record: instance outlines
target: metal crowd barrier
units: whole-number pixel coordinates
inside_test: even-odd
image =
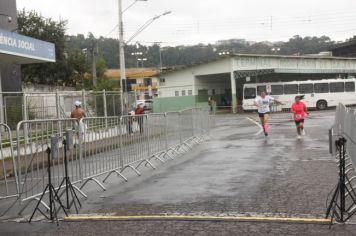
[[[57,137],[56,150],[50,150],[57,157],[52,159],[51,178],[54,187],[58,188],[64,176],[64,150],[63,146],[64,134],[65,130],[80,129],[78,121],[74,119],[47,119],[43,120],[22,121],[17,124],[17,155],[16,164],[18,172],[19,184],[19,196],[20,202],[24,201],[28,201],[23,210],[27,207],[30,202],[34,200],[39,201],[39,197],[48,183],[47,170],[48,163],[47,158],[48,154],[47,150],[51,147],[51,137]],[[68,152],[68,173],[73,183],[78,183],[81,179],[81,162],[78,149],[80,146],[78,141],[79,137],[77,136],[75,142],[76,144],[74,148]],[[85,196],[85,194],[77,188],[78,192]],[[49,207],[42,201],[41,203],[47,208]]]
[[[16,164],[14,158],[13,142],[11,130],[7,124],[0,123],[0,160],[1,164],[0,175],[0,199],[4,199],[12,197],[17,197],[19,191],[18,186],[18,182]]]
[[[209,110],[195,108],[176,112],[150,114],[130,116],[96,117],[83,118],[79,121],[75,119],[51,119],[22,121],[18,123],[16,133],[17,137],[16,148],[16,153],[14,153],[9,126],[0,124],[1,131],[0,142],[0,151],[1,157],[6,157],[5,151],[9,149],[10,162],[5,162],[6,158],[1,158],[4,171],[12,160],[14,174],[10,181],[7,175],[2,173],[5,187],[0,186],[0,190],[6,190],[5,194],[1,193],[1,197],[19,196],[20,202],[27,202],[21,211],[25,209],[32,201],[40,201],[39,197],[48,183],[47,170],[48,165],[47,161],[48,149],[53,147],[53,137],[57,137],[55,156],[52,160],[51,173],[53,186],[58,189],[64,176],[64,142],[66,130],[74,130],[74,147],[67,152],[68,166],[68,174],[75,188],[82,196],[87,197],[82,190],[88,182],[92,181],[98,185],[101,189],[105,190],[104,182],[113,174],[117,175],[127,181],[123,171],[130,169],[140,176],[139,166],[145,165],[155,169],[152,159],[164,163],[168,159],[172,159],[192,149],[194,145],[199,144],[209,132],[211,125]],[[47,208],[46,202],[40,202]]]
[[[356,111],[352,109],[347,108],[344,104],[339,104],[336,109],[335,121],[332,127],[334,137],[337,136],[342,136],[347,140],[347,144],[346,146],[347,152],[354,166],[356,167]]]

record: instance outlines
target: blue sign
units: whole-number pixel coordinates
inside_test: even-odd
[[[12,32],[0,29],[0,54],[5,54],[22,57],[48,62],[56,62],[55,53],[55,44],[51,43],[25,36]]]

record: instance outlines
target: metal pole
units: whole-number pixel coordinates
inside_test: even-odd
[[[1,80],[2,82],[1,75],[1,68],[0,71],[0,123],[4,123],[4,108],[3,97],[2,88],[2,84]]]
[[[126,87],[126,76],[125,63],[124,44],[123,25],[123,17],[122,4],[122,0],[118,0],[119,28],[119,43],[120,63],[120,82],[121,100],[120,98],[121,106],[121,115],[125,114],[124,113],[124,103],[123,98],[124,100],[123,86],[123,82],[121,81],[125,80],[125,89]]]
[[[86,106],[87,108],[85,98],[85,91],[83,88],[82,93],[82,106],[84,110],[85,112],[86,110]]]
[[[108,125],[107,116],[108,118],[107,107],[106,92],[104,88],[103,90],[103,103],[104,109],[105,125],[106,129]]]
[[[27,107],[27,101],[26,94],[27,93],[23,92],[23,120],[28,120]],[[28,138],[28,124],[26,124],[28,123],[24,124],[24,130],[25,142],[27,145],[29,141]]]
[[[159,43],[159,53],[160,67],[160,72],[162,72],[163,65],[162,58],[161,46]]]
[[[95,89],[97,85],[96,65],[96,59],[95,54],[96,46],[96,42],[93,43],[92,54],[92,69],[93,85]]]

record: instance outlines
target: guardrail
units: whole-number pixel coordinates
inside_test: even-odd
[[[0,160],[1,164],[0,175],[0,199],[4,199],[12,197],[17,197],[19,191],[18,186],[17,171],[15,162],[14,157],[13,142],[11,130],[7,124],[0,123]]]
[[[348,108],[342,104],[339,104],[336,108],[335,120],[329,132],[329,136],[330,152],[335,158],[339,171],[338,183],[331,198],[329,206],[327,210],[326,217],[330,216],[333,221],[334,217],[336,221],[343,223],[350,219],[356,212],[356,186],[355,182],[356,178],[356,111]]]
[[[117,175],[127,181],[124,175],[126,170],[132,169],[137,175],[141,175],[139,168],[143,165],[156,169],[153,159],[164,164],[168,159],[172,159],[190,150],[193,146],[202,142],[207,135],[212,124],[208,110],[193,108],[179,112],[159,113],[132,116],[92,117],[84,118],[79,121],[75,119],[50,119],[22,121],[18,123],[16,133],[16,149],[14,153],[10,129],[6,125],[0,126],[5,132],[1,132],[1,141],[9,139],[9,143],[1,142],[1,156],[7,150],[4,145],[7,144],[10,151],[10,159],[13,163],[14,177],[10,180],[4,175],[5,187],[0,188],[7,191],[4,197],[17,196],[21,202],[26,202],[21,212],[33,201],[39,201],[47,208],[47,204],[39,198],[48,183],[47,170],[48,165],[47,154],[47,149],[55,146],[56,154],[51,162],[51,181],[54,188],[58,189],[64,176],[64,143],[66,130],[74,130],[73,148],[67,151],[68,169],[68,174],[75,188],[82,196],[87,197],[82,190],[88,182],[94,181],[101,189],[105,190],[104,182],[113,174]],[[16,190],[12,195],[7,187],[10,182],[14,184]],[[6,169],[7,163],[3,162],[3,169]],[[55,145],[53,141],[53,137],[57,137]]]

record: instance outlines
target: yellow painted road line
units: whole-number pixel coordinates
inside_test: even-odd
[[[147,220],[171,220],[194,221],[225,221],[248,222],[265,222],[276,223],[280,222],[293,223],[307,223],[330,224],[332,219],[318,218],[309,218],[287,217],[279,217],[257,216],[220,216],[185,216],[163,215],[153,215],[131,216],[121,216],[99,215],[71,215],[64,218],[64,221],[72,222],[75,221],[124,221]]]

